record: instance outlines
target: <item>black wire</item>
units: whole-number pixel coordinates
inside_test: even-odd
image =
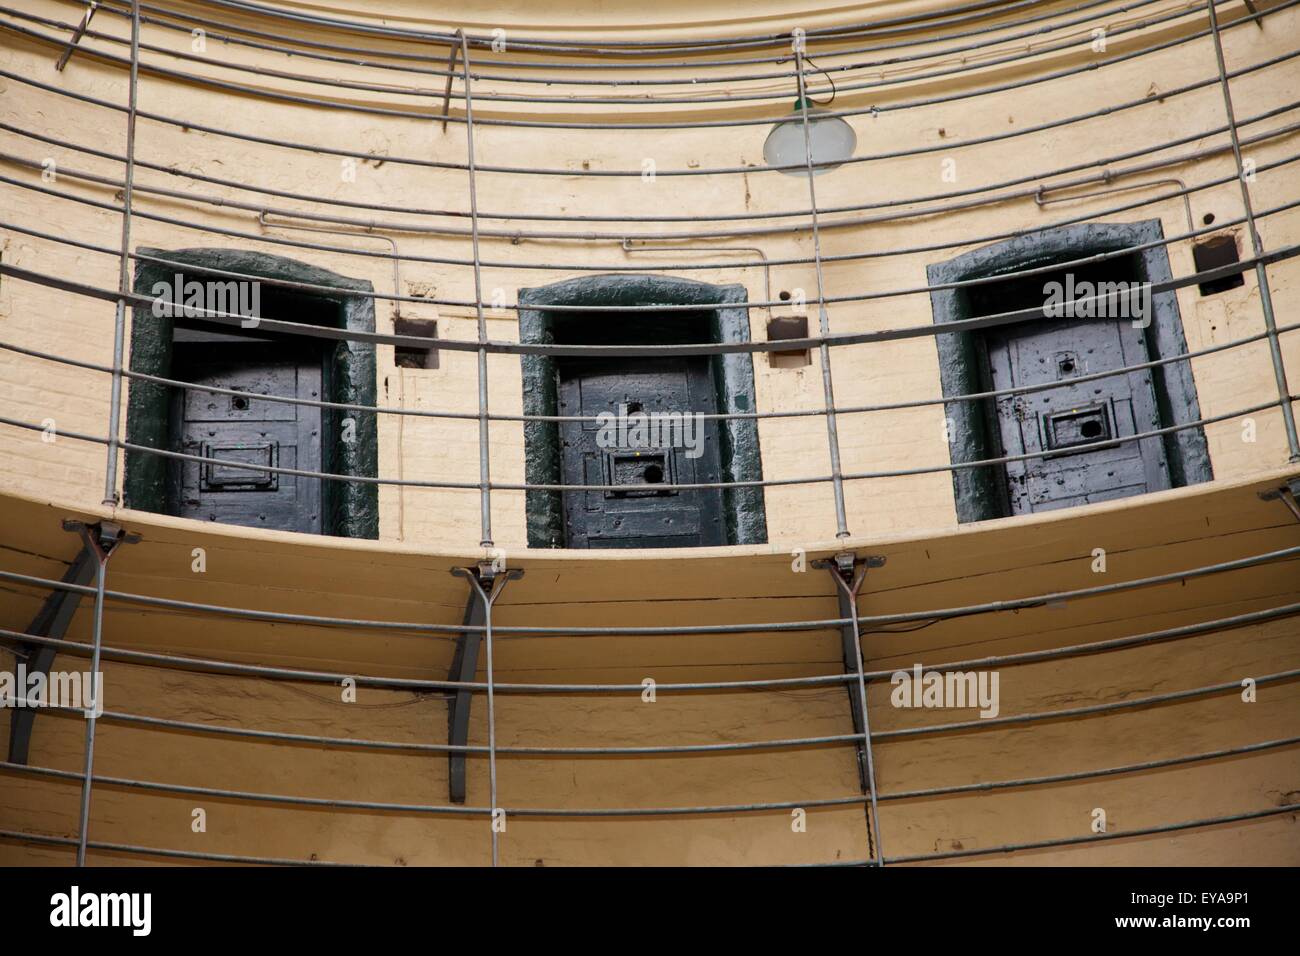
[[[830,74],[823,68],[816,64],[814,60],[805,53],[803,59],[808,63],[814,66],[827,80],[831,88],[831,97],[822,104],[812,99],[811,94],[808,95],[809,102],[816,106],[828,106],[835,101],[837,91],[834,82]]]

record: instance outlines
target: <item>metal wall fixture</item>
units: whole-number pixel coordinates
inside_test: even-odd
[[[806,110],[807,135],[811,145],[811,163],[814,175],[821,175],[838,167],[853,156],[857,145],[857,137],[853,128],[846,120],[823,109],[810,108]],[[777,123],[764,141],[763,153],[766,164],[788,175],[806,175],[800,160],[805,158],[805,120],[804,99],[800,98],[796,102],[790,119]]]

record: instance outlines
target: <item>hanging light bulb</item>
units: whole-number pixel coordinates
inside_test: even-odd
[[[856,135],[852,127],[841,117],[829,114],[824,110],[808,108],[808,139],[810,143],[813,164],[829,164],[813,167],[813,174],[819,175],[834,168],[852,156],[856,147]],[[800,168],[779,170],[790,175],[806,175],[807,150],[805,140],[802,101],[796,100],[792,118],[776,123],[764,143],[764,160],[770,167],[796,166]]]

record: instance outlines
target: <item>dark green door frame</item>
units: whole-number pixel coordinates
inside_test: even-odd
[[[931,286],[1001,275],[1157,242],[1164,237],[1159,219],[1122,224],[1077,224],[1041,230],[981,248],[928,267],[927,274]],[[935,335],[943,394],[948,396],[984,392],[977,332]],[[981,402],[958,402],[946,406],[951,459],[954,464],[992,458],[989,450],[996,447],[985,408]],[[1190,362],[1180,360],[1150,370],[1164,426],[1186,424],[1201,418]],[[1005,516],[1005,498],[990,467],[954,470],[953,479],[958,521],[976,521]],[[1164,439],[1171,480],[1175,487],[1209,481],[1213,477],[1204,430],[1198,426],[1169,433]],[[1144,331],[1150,359],[1168,358],[1188,351],[1175,291],[1153,293],[1151,323]],[[959,288],[941,288],[930,293],[934,323],[951,322],[971,317],[965,293]],[[1153,245],[1134,253],[1139,280],[1152,285],[1171,280],[1171,272],[1165,246]]]
[[[151,297],[157,283],[171,284],[176,274],[204,282],[206,270],[219,270],[274,280],[288,280],[339,289],[339,294],[306,293],[336,308],[322,308],[312,319],[351,331],[375,331],[374,300],[369,296],[347,295],[349,291],[372,292],[371,282],[345,277],[298,261],[257,252],[214,248],[167,250],[141,248],[137,254],[179,262],[179,267],[137,258],[134,292]],[[347,476],[374,477],[377,473],[377,425],[375,413],[325,409],[322,470]],[[327,341],[325,401],[372,406],[376,405],[376,362],[373,342]],[[378,537],[378,489],[375,483],[326,481],[324,533],[337,536],[374,539]],[[130,381],[126,441],[151,448],[169,449],[171,440],[169,386],[137,379]],[[171,378],[174,320],[170,315],[156,315],[149,306],[136,306],[133,311],[129,365],[131,371]],[[127,450],[124,483],[126,507],[169,514],[168,475],[170,458],[141,451]],[[343,420],[354,421],[353,440],[342,442]],[[292,315],[274,317],[293,322]]]
[[[524,344],[552,344],[565,341],[560,325],[582,320],[574,313],[552,310],[547,306],[586,305],[617,312],[621,306],[723,304],[722,308],[700,309],[708,316],[703,331],[709,341],[722,343],[750,341],[746,288],[740,284],[714,285],[680,278],[642,274],[615,274],[574,278],[538,288],[519,289],[519,339]],[[723,481],[757,481],[763,478],[756,419],[726,419],[719,431]],[[721,413],[748,413],[754,410],[754,378],[752,357],[748,352],[711,356],[718,408]],[[767,537],[763,488],[724,488],[723,500],[728,544],[766,543]],[[525,422],[526,481],[531,484],[558,484],[561,480],[559,430],[556,422]],[[526,495],[528,547],[553,548],[565,546],[562,498],[559,491],[529,491]],[[557,415],[556,359],[539,355],[522,355],[523,411],[529,415]]]

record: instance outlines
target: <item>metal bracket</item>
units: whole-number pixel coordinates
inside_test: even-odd
[[[65,519],[62,523],[63,530],[78,533],[86,546],[90,548],[100,563],[106,563],[119,544],[134,544],[141,540],[141,534],[128,532],[115,522],[105,521],[89,524],[74,519]]]
[[[1297,499],[1300,498],[1300,476],[1289,480],[1286,484],[1274,489],[1259,492],[1258,497],[1262,500],[1268,501],[1275,500],[1281,500],[1297,521],[1300,521],[1300,504]]]
[[[448,681],[469,682],[474,680],[484,631],[462,631],[456,641],[456,646],[448,677]],[[490,562],[482,562],[475,568],[452,568],[452,575],[474,578],[482,594],[488,595],[488,603],[493,602],[507,582],[523,576],[523,570],[500,571]],[[448,704],[448,745],[467,747],[473,691],[461,689],[455,692]],[[463,750],[449,751],[449,800],[457,804],[465,803],[467,788],[467,753]],[[482,628],[485,622],[485,603],[471,586],[463,619],[464,625]]]
[[[460,44],[455,42],[452,46],[448,61],[447,76],[442,109],[442,129],[445,133],[447,129],[451,95],[454,73],[460,50]],[[463,35],[463,30],[459,29],[455,32],[458,38]]]
[[[844,552],[829,558],[811,561],[812,568],[828,570],[840,578],[848,587],[836,587],[840,619],[856,618],[857,612],[855,599],[869,569],[882,567],[887,560],[882,556],[870,556],[860,559],[851,552]],[[844,673],[856,673],[859,669],[853,624],[847,623],[840,626]],[[852,718],[854,733],[866,735],[866,723],[862,710],[861,697],[856,686],[846,684]],[[856,749],[861,789],[864,794],[871,792],[864,739],[858,742]]]
[[[463,631],[457,637],[454,655],[447,680],[461,682],[472,681],[476,670],[482,638],[482,631]],[[462,747],[467,744],[470,712],[473,695],[470,690],[457,690],[449,701],[447,717],[448,724],[447,739],[449,744]],[[448,753],[449,798],[452,803],[463,804],[466,798],[466,752],[453,750]],[[464,625],[481,628],[484,622],[483,604],[474,593],[469,593],[463,619]]]
[[[83,587],[89,584],[99,563],[106,561],[118,544],[138,542],[140,535],[126,533],[121,527],[111,522],[87,525],[80,521],[66,520],[63,524],[64,530],[78,532],[82,537],[82,547],[62,577],[62,583]],[[78,590],[56,589],[51,591],[25,631],[28,635],[59,640],[64,638],[83,596]],[[27,764],[31,739],[38,707],[15,707],[10,724],[8,759],[10,763]],[[26,658],[25,668],[29,681],[34,674],[48,675],[59,649],[49,644],[24,642],[17,648]]]
[[[98,0],[90,0],[82,20],[71,37],[68,44],[56,64],[56,71],[62,72],[87,30],[91,20],[98,7]]]

